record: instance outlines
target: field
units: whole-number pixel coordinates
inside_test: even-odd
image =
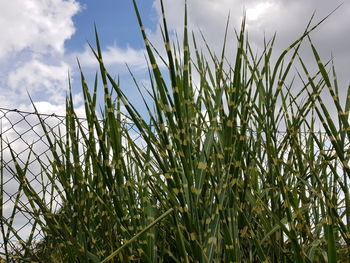
[[[172,41],[167,29],[165,10],[163,10],[163,33],[166,56],[155,50],[147,36],[135,1],[133,1],[148,57],[150,90],[144,92],[135,78],[135,87],[145,99],[147,113],[140,114],[124,94],[119,82],[106,70],[96,29],[96,47],[91,47],[101,68],[93,87],[89,88],[81,70],[81,81],[84,98],[88,132],[83,127],[75,113],[71,95],[67,97],[66,140],[53,136],[47,126],[43,124],[52,155],[50,173],[43,169],[42,173],[49,178],[53,188],[62,201],[62,209],[55,214],[45,199],[33,189],[26,179],[26,167],[16,164],[16,176],[30,202],[36,224],[43,230],[44,239],[38,242],[31,237],[16,248],[12,247],[3,257],[9,262],[261,262],[350,262],[350,203],[349,188],[350,128],[349,124],[350,92],[344,101],[340,96],[333,61],[322,62],[309,34],[327,19],[309,24],[304,33],[281,54],[276,61],[272,60],[275,38],[265,42],[265,48],[259,56],[254,54],[246,36],[244,18],[236,39],[235,61],[226,61],[227,33],[223,37],[222,54],[215,55],[208,46],[200,47],[198,43],[206,43],[205,38],[200,41],[187,30],[187,11],[184,19],[183,40]],[[311,74],[298,52],[303,41],[311,47],[317,69],[316,74]],[[293,69],[296,64],[303,70],[297,72],[301,84],[297,93],[293,92]],[[142,138],[135,141],[123,119],[135,126]],[[103,86],[104,108],[98,111],[97,95],[99,86]],[[194,84],[194,75],[199,76],[199,83]],[[331,113],[329,104],[336,109],[336,114]],[[80,141],[86,146],[83,151],[79,145]],[[104,117],[99,121],[99,113]],[[327,100],[321,94],[327,94]]]

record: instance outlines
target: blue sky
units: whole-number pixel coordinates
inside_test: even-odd
[[[136,22],[136,16],[133,8],[132,1],[127,1],[105,0],[101,1],[91,0],[86,1],[79,1],[82,7],[80,12],[73,17],[73,22],[76,28],[76,33],[66,43],[66,48],[73,51],[80,51],[82,46],[86,45],[86,41],[94,42],[93,27],[93,23],[95,22],[104,44],[111,44],[115,42],[121,47],[125,48],[128,43],[135,48],[143,48],[143,43],[139,32],[139,28]],[[153,2],[149,0],[144,1],[139,1],[139,8],[142,10],[144,22],[146,27],[154,30],[157,24],[157,15],[155,10],[152,6]]]
[[[131,67],[139,81],[147,86],[147,79],[143,44],[131,0],[13,0],[0,2],[0,24],[2,31],[0,42],[0,107],[17,108],[25,110],[32,110],[27,93],[31,95],[41,112],[63,114],[65,98],[68,86],[67,76],[70,71],[74,90],[74,96],[77,106],[81,105],[82,99],[79,87],[80,83],[76,60],[77,56],[83,67],[84,72],[90,82],[98,66],[87,46],[87,41],[94,44],[93,24],[96,23],[100,37],[106,64],[112,75],[119,76],[122,82],[122,88],[136,104],[140,104],[125,66],[125,62]],[[198,35],[199,28],[204,33],[211,47],[215,50],[220,50],[227,15],[231,13],[230,33],[231,39],[229,48],[234,48],[234,29],[238,29],[244,8],[247,12],[247,23],[250,41],[256,50],[262,50],[264,33],[269,38],[277,31],[276,53],[280,52],[302,33],[313,11],[316,11],[315,21],[321,19],[340,4],[341,0],[292,0],[188,0],[189,12],[189,27]],[[338,70],[340,81],[346,83],[345,77],[349,75],[348,63],[350,59],[350,36],[348,27],[350,20],[350,3],[345,2],[341,8],[322,25],[312,36],[324,60],[329,59],[332,51]],[[162,50],[161,34],[159,30],[160,14],[158,0],[137,0],[142,17],[149,37],[156,47]],[[170,31],[178,31],[181,39],[184,0],[164,0]],[[306,50],[303,54],[306,62],[313,63],[312,56]]]

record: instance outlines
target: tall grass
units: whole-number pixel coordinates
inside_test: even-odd
[[[163,37],[166,56],[158,59],[160,52],[151,45],[143,26],[141,16],[134,0],[134,7],[148,55],[151,105],[144,99],[148,112],[140,114],[124,94],[120,85],[106,69],[96,32],[96,48],[91,47],[99,63],[104,95],[103,121],[99,121],[96,109],[98,82],[96,75],[94,88],[90,90],[81,71],[81,80],[89,133],[85,131],[75,113],[72,97],[67,97],[66,140],[53,136],[42,122],[53,157],[50,161],[50,172],[43,166],[43,175],[47,176],[62,201],[62,209],[56,214],[45,199],[34,190],[26,179],[26,167],[20,167],[13,155],[16,165],[14,174],[21,183],[21,190],[29,199],[35,224],[41,227],[45,238],[34,249],[32,236],[18,249],[6,255],[8,262],[16,262],[11,258],[16,252],[21,261],[56,262],[350,262],[349,139],[350,133],[349,122],[350,96],[342,106],[333,63],[322,62],[309,35],[323,20],[312,27],[310,22],[303,35],[283,51],[276,61],[272,61],[275,38],[265,44],[261,56],[255,56],[246,38],[244,18],[237,36],[236,57],[232,63],[226,60],[227,27],[223,42],[222,53],[217,57],[208,47],[206,57],[197,44],[196,37],[188,35],[186,6],[182,46],[172,43],[168,32],[164,7],[160,0],[163,19]],[[312,76],[298,52],[302,42],[309,43],[318,68],[317,73]],[[295,95],[289,72],[297,64],[302,70],[297,72],[302,81]],[[135,141],[123,118],[136,127],[144,143],[145,148]],[[337,110],[337,116],[331,115],[320,92],[331,94],[331,102]],[[192,80],[194,73],[199,75],[199,85],[195,86]],[[318,121],[322,126],[323,134],[316,129]],[[125,117],[121,112],[121,104],[127,111]],[[83,150],[79,146],[80,141],[86,146]],[[140,89],[135,79],[135,90]],[[12,224],[4,222],[10,230]]]

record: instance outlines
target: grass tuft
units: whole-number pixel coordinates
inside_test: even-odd
[[[132,1],[148,55],[151,105],[146,104],[147,112],[140,114],[124,94],[120,85],[106,70],[96,28],[96,48],[90,46],[99,64],[104,96],[103,120],[99,120],[96,109],[97,79],[91,92],[81,70],[81,79],[87,122],[86,128],[76,116],[71,95],[66,98],[66,139],[50,134],[50,128],[41,122],[53,157],[50,161],[50,171],[42,162],[42,172],[51,182],[53,191],[59,195],[62,202],[62,209],[56,214],[45,198],[34,190],[26,178],[27,168],[16,163],[14,173],[20,184],[19,191],[27,196],[36,226],[41,227],[44,237],[37,245],[32,237],[6,255],[7,262],[20,262],[10,257],[17,257],[24,262],[198,262],[349,262],[350,258],[349,135],[349,121],[350,97],[342,104],[333,64],[322,62],[309,35],[324,19],[312,27],[310,22],[302,36],[285,49],[274,64],[271,58],[273,54],[275,38],[265,44],[261,56],[254,55],[246,35],[244,18],[237,36],[235,61],[227,62],[226,55],[227,25],[221,54],[218,58],[208,47],[209,59],[201,52],[193,34],[191,49],[187,25],[187,8],[185,4],[184,32],[182,42],[172,43],[167,27],[166,11],[161,0],[162,28],[166,57],[158,60],[160,52],[154,49],[147,35],[135,0]],[[319,71],[312,76],[299,54],[301,42],[309,43]],[[291,69],[298,65],[302,70],[297,72],[301,80],[298,94],[292,93]],[[329,92],[338,115],[332,116],[320,92]],[[126,117],[140,135],[145,147],[134,140],[130,127],[122,121]],[[318,122],[323,126],[324,134],[314,129]],[[199,85],[195,86],[192,80],[194,74],[199,76]],[[159,61],[165,61],[166,72],[160,69]],[[6,225],[16,235],[10,219]],[[122,104],[128,112],[124,116],[121,110]],[[139,90],[136,79],[135,86]]]

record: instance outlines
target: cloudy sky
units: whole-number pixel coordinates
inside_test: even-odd
[[[131,98],[137,99],[125,64],[129,65],[140,80],[146,79],[145,68],[144,50],[131,0],[13,0],[11,1],[0,1],[0,24],[1,28],[0,49],[0,107],[16,108],[24,110],[31,110],[27,92],[30,94],[39,107],[40,111],[50,113],[55,112],[59,114],[63,112],[65,96],[68,88],[68,71],[72,79],[74,96],[77,104],[81,103],[78,72],[76,58],[80,60],[84,71],[90,81],[98,67],[87,46],[87,42],[94,44],[93,24],[96,23],[100,36],[106,62],[111,73],[120,77],[123,88]],[[337,0],[214,0],[188,0],[190,28],[196,33],[201,29],[214,50],[220,50],[227,16],[231,14],[231,39],[234,40],[234,28],[238,29],[244,9],[246,9],[249,38],[257,49],[262,48],[264,33],[268,38],[277,33],[276,53],[280,52],[302,34],[312,13],[316,11],[315,22],[321,19],[337,7],[342,2]],[[343,93],[349,83],[350,41],[349,23],[350,19],[350,3],[346,2],[333,15],[311,35],[324,60],[328,60],[333,53]],[[161,34],[158,26],[160,21],[158,0],[137,0],[148,33],[156,45],[160,44]],[[181,34],[183,23],[183,0],[164,0],[170,29],[176,30]],[[305,52],[305,58],[308,63],[313,64],[310,53]],[[305,51],[309,46],[305,45]]]

